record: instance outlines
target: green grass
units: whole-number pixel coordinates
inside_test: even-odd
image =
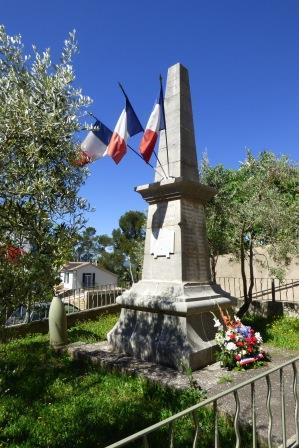
[[[91,343],[99,341],[105,340],[107,334],[115,324],[119,318],[119,314],[107,314],[102,316],[98,321],[90,321],[79,323],[75,326],[70,328],[68,331],[68,338],[70,342],[74,342],[81,341],[87,343]]]
[[[226,374],[223,374],[220,378],[219,376],[218,384],[222,384],[229,383],[233,382],[233,376],[230,374],[224,373]]]
[[[253,315],[250,315],[243,320],[246,325],[251,325],[255,330],[260,331],[263,338],[264,342],[275,347],[291,350],[299,350],[299,318],[293,317],[284,316],[272,318],[265,318]]]
[[[71,360],[66,354],[58,354],[50,349],[47,335],[32,335],[21,339],[14,340],[0,346],[0,447],[23,448],[78,448],[103,447],[169,416],[201,400],[204,395],[202,391],[192,388],[182,391],[154,385],[142,379],[115,372],[108,372],[86,363]],[[269,320],[251,316],[243,321],[251,325],[263,335],[265,342],[282,348],[299,349],[299,319],[286,317]],[[107,333],[118,319],[118,315],[104,315],[99,320],[81,323],[68,330],[69,342],[83,341],[88,343],[104,340]],[[199,447],[207,448],[213,445],[213,417],[211,409],[202,409],[196,414],[202,430]],[[185,417],[175,424],[176,447],[181,448],[192,445],[192,434],[194,430],[193,418]],[[235,445],[234,433],[231,420],[221,418],[219,423],[221,446],[227,448]],[[150,446],[157,448],[167,446],[168,429],[165,428],[150,437]],[[250,433],[244,428],[242,447],[251,446]],[[228,375],[224,374],[220,382],[229,381]],[[141,447],[141,443],[137,442],[130,447]]]
[[[58,354],[51,350],[46,335],[33,335],[11,341],[0,346],[0,447],[23,448],[68,448],[103,447],[109,444],[163,419],[201,400],[204,392],[193,388],[181,391],[154,385],[142,379],[115,372],[108,372],[86,363],[71,360],[66,354]],[[96,322],[88,322],[79,324],[68,331],[70,341],[94,342],[105,339],[107,332],[117,320],[117,316],[105,315]],[[200,439],[200,446],[208,448],[212,445],[213,429],[213,418],[211,409],[203,409],[197,415],[204,434]],[[176,448],[190,446],[194,424],[193,419],[183,418],[175,426]],[[222,448],[234,446],[234,434],[231,422],[221,417],[219,425]],[[151,446],[159,448],[167,445],[169,429],[165,428],[151,437]],[[129,446],[136,447],[143,445],[139,442]],[[245,442],[244,447],[251,446],[249,441]]]

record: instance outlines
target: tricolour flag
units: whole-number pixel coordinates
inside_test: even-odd
[[[81,166],[98,159],[103,157],[109,143],[113,134],[111,130],[98,120],[97,120],[93,127],[94,129],[90,131],[82,143],[81,148],[80,163],[78,162]]]
[[[126,102],[125,108],[122,112],[118,120],[109,144],[104,154],[112,157],[115,163],[118,164],[126,153],[127,151],[127,142],[128,138],[144,130],[129,100],[125,94]]]
[[[145,161],[148,162],[154,150],[158,135],[161,130],[165,129],[165,122],[164,103],[162,86],[161,86],[159,99],[154,106],[153,110],[147,123],[145,131],[139,146],[139,150]]]

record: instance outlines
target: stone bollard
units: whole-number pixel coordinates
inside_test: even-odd
[[[62,347],[67,344],[67,322],[65,308],[60,298],[55,296],[54,296],[51,303],[49,311],[49,332],[50,344],[54,349],[58,349]]]

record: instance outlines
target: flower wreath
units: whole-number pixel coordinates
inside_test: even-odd
[[[220,352],[218,357],[222,366],[231,369],[235,367],[240,367],[251,366],[259,361],[265,360],[266,354],[261,346],[263,341],[260,333],[255,331],[252,327],[244,325],[239,318],[235,316],[232,319],[227,312],[225,314],[219,307],[219,312],[223,322],[223,325],[213,312],[214,327],[217,329],[215,337],[215,340],[220,348]]]

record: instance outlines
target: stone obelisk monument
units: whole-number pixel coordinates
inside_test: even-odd
[[[200,183],[198,170],[188,72],[180,63],[169,68],[165,98],[165,110],[168,146],[168,157],[166,145],[165,132],[161,133],[158,157],[168,177],[163,177],[163,171],[158,164],[154,183],[136,187],[136,191],[149,203],[142,279],[116,300],[122,307],[119,321],[108,335],[108,341],[115,350],[129,354],[141,359],[174,367],[180,369],[184,366],[189,366],[194,370],[214,362],[215,332],[212,311],[217,314],[218,306],[228,308],[234,304],[235,300],[217,285],[212,283],[209,264],[208,244],[206,235],[204,207],[205,202],[215,195],[216,191]]]

